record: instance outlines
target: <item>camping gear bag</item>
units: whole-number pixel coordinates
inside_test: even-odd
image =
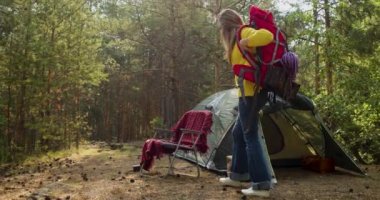
[[[273,91],[278,95],[287,100],[294,99],[301,85],[295,83],[296,74],[298,70],[298,59],[295,53],[288,51],[285,34],[276,26],[272,13],[261,9],[253,5],[249,8],[249,25],[242,26],[237,33],[237,42],[239,49],[251,66],[237,65],[233,66],[233,73],[241,78],[260,84],[258,85],[265,87]],[[241,30],[246,27],[251,27],[257,29],[265,29],[271,32],[275,37],[273,42],[263,47],[258,47],[256,55],[252,55],[252,53],[245,51],[240,47],[239,42],[241,39]],[[246,69],[250,66],[250,70]]]
[[[287,100],[290,100],[295,99],[300,87],[300,85],[294,81],[293,73],[290,71],[294,69],[294,68],[289,69],[287,66],[292,66],[290,65],[282,64],[282,67],[272,66],[268,67],[268,68],[264,81],[264,86],[273,91],[280,96]],[[286,52],[284,56],[283,56],[281,60],[282,62],[285,58],[286,59],[291,62],[296,59],[290,57],[296,56],[291,52]]]
[[[318,155],[312,155],[310,156],[305,156],[302,160],[302,167],[305,169],[311,170],[320,173],[327,173],[334,172],[335,170],[335,163],[334,159],[330,158],[325,158]]]

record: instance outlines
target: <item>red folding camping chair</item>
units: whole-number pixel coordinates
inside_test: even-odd
[[[140,165],[140,171],[145,170],[149,171],[153,164],[155,157],[160,158],[164,154],[169,155],[169,167],[168,174],[174,174],[174,162],[178,151],[185,151],[193,153],[197,162],[198,162],[198,157],[197,153],[204,153],[208,151],[207,138],[207,134],[211,132],[212,118],[212,113],[207,110],[192,110],[185,113],[181,118],[170,130],[162,129],[156,129],[155,134],[152,139],[146,140],[143,147]],[[200,177],[200,169],[198,164],[196,163],[197,169],[197,177]]]

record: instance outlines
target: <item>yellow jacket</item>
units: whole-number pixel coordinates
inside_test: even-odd
[[[248,41],[248,47],[249,47],[253,49],[253,53],[255,53],[256,49],[256,47],[264,46],[272,42],[273,40],[273,34],[269,31],[265,29],[261,29],[257,30],[253,28],[249,27],[244,27],[241,31],[241,39],[247,39]],[[250,65],[248,62],[244,57],[240,51],[237,45],[238,44],[235,44],[232,51],[231,56],[231,62],[232,66],[237,64],[244,65]],[[255,83],[253,83],[249,81],[244,80],[243,83],[245,96],[253,96],[254,91],[255,87]],[[238,76],[235,76],[235,83],[237,87],[238,85]],[[241,95],[241,93],[239,89],[239,98]]]

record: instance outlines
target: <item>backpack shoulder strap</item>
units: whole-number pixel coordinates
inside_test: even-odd
[[[260,67],[253,57],[252,53],[249,52],[243,49],[240,45],[240,41],[242,38],[242,36],[241,36],[243,28],[250,27],[252,26],[246,25],[242,25],[238,30],[236,34],[236,42],[239,50],[243,56],[248,62],[251,66],[256,67],[259,69]]]
[[[242,29],[246,27],[251,27],[248,25],[244,25],[240,27],[236,34],[236,42],[239,49],[243,56],[248,62],[251,66],[255,68],[254,74],[255,78],[255,81],[257,86],[255,87],[254,94],[256,94],[259,92],[259,88],[261,81],[261,65],[254,60],[253,57],[252,53],[249,52],[243,49],[240,45],[241,35]]]

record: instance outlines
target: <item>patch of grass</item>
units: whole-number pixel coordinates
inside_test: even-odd
[[[137,148],[136,146],[132,146],[125,144],[120,148],[119,149],[111,150],[107,148],[96,149],[97,153],[97,157],[101,159],[106,161],[110,160],[119,159],[123,157],[137,156],[138,155],[141,153],[141,148]]]
[[[47,162],[57,158],[61,158],[69,156],[81,150],[79,149],[75,149],[74,148],[70,149],[57,151],[51,151],[46,153],[34,155],[30,156],[23,161],[23,164],[27,165],[28,164],[34,164],[38,162]]]
[[[121,153],[125,155],[125,154],[130,155],[135,155],[141,152],[141,148],[134,146],[126,144],[118,151],[115,152]]]
[[[96,153],[96,149],[92,148],[91,148],[86,144],[82,145],[81,144],[77,150],[77,148],[73,148],[56,151],[51,151],[44,153],[33,155],[28,157],[24,160],[22,164],[27,165],[32,165],[38,162],[47,162],[51,161],[55,159],[59,159],[71,156],[76,154],[85,155],[93,155]]]
[[[76,158],[84,156],[93,157],[97,157],[104,161],[107,161],[111,159],[118,159],[122,157],[129,156],[136,156],[141,153],[141,149],[140,145],[128,144],[123,144],[120,148],[112,150],[107,146],[103,146],[96,143],[85,142],[80,145],[78,149],[74,147],[74,148],[67,149],[56,151],[51,151],[44,153],[40,153],[32,155],[26,157],[13,164],[22,165],[28,165],[33,166],[39,163],[43,163],[50,162],[56,159],[60,159],[68,157]]]

